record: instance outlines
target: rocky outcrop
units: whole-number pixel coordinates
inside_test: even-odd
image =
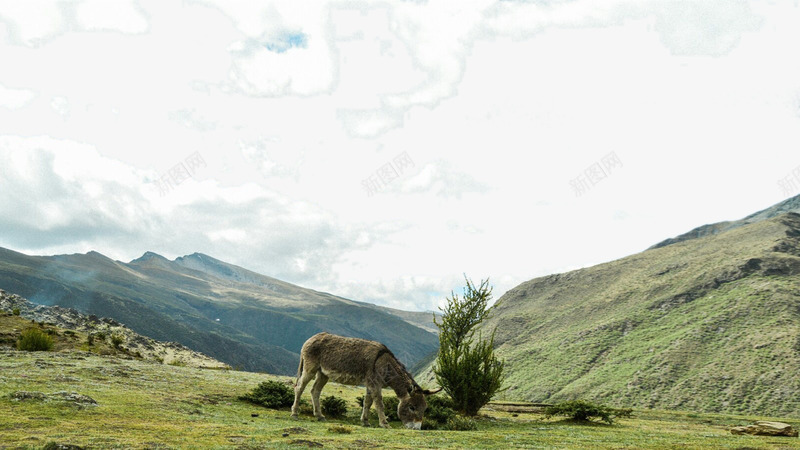
[[[744,434],[766,436],[779,436],[798,437],[798,431],[794,429],[791,425],[785,423],[779,422],[760,421],[751,425],[732,428],[731,433],[735,435],[742,435]]]
[[[58,402],[76,407],[80,409],[88,407],[95,407],[99,405],[94,399],[88,396],[74,392],[61,391],[49,394],[36,391],[16,391],[9,395],[11,400],[20,402],[25,401]]]
[[[96,315],[85,315],[74,309],[55,306],[36,305],[24,298],[0,289],[0,311],[12,312],[18,310],[21,317],[38,322],[51,324],[62,328],[86,333],[95,341],[100,340],[113,342],[129,354],[138,356],[148,360],[154,360],[167,364],[183,366],[207,368],[229,368],[228,365],[199,352],[190,349],[178,343],[159,341],[140,335],[114,319],[97,317]],[[7,339],[0,335],[0,346]],[[15,335],[10,342],[16,341]]]

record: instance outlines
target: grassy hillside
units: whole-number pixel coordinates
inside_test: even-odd
[[[343,448],[596,448],[778,448],[800,448],[798,438],[735,436],[728,431],[732,427],[766,419],[783,420],[797,427],[800,422],[776,418],[654,411],[637,411],[634,418],[623,419],[613,426],[580,424],[554,418],[548,419],[535,412],[503,412],[504,407],[485,408],[477,421],[478,431],[418,431],[401,429],[399,423],[392,423],[394,429],[366,428],[357,425],[360,412],[355,400],[363,389],[329,383],[322,395],[335,395],[347,400],[348,410],[346,418],[319,423],[306,414],[296,421],[289,418],[289,411],[270,410],[239,401],[238,397],[267,379],[292,380],[254,373],[171,366],[133,359],[121,359],[82,352],[20,352],[0,349],[0,444],[13,448],[40,448],[49,443],[96,448],[233,448],[241,449],[314,447]],[[336,433],[331,425],[345,426],[349,433]]]
[[[721,233],[657,248],[616,261],[576,271],[534,279],[515,287],[499,299],[484,330],[496,329],[498,352],[507,362],[507,396],[538,402],[553,402],[582,397],[622,406],[756,414],[776,414],[800,417],[800,295],[800,215],[788,214]]]
[[[413,364],[436,348],[438,341],[435,335],[383,310],[329,294],[299,287],[234,266],[201,254],[190,255],[171,261],[151,252],[129,263],[114,261],[96,252],[48,257],[30,256],[0,248],[0,287],[40,304],[68,307],[90,314],[114,318],[141,334],[165,341],[175,341],[236,367],[279,374],[290,374],[296,372],[301,344],[314,333],[324,331],[385,342],[406,364]]]

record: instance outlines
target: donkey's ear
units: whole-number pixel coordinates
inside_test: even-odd
[[[426,395],[426,396],[435,394],[439,392],[443,389],[441,386],[440,388],[432,391],[427,389],[423,391],[423,394]]]

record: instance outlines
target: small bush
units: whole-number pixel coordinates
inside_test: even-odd
[[[553,416],[564,416],[577,421],[589,421],[593,418],[598,418],[609,424],[613,424],[614,418],[623,417],[629,417],[633,414],[631,409],[617,409],[602,405],[598,405],[584,400],[574,400],[561,403],[545,408],[544,412],[547,419]]]
[[[116,335],[112,335],[111,340],[111,342],[114,348],[119,350],[121,345],[124,341],[123,337],[115,334]]]
[[[94,336],[90,334],[87,337],[87,343],[89,346],[93,346],[94,344]]]
[[[441,428],[445,430],[460,431],[474,431],[478,429],[476,422],[472,418],[456,415],[447,420],[447,423]]]
[[[15,316],[20,316],[21,313],[19,308],[15,308],[12,310],[12,314]]]
[[[346,403],[343,399],[333,396],[328,396],[321,400],[321,407],[322,411],[325,416],[334,417],[341,417],[345,415],[347,411]]]
[[[298,405],[298,414],[302,415],[314,416],[313,406],[307,399],[301,398]]]
[[[37,328],[29,328],[23,331],[17,343],[17,349],[24,351],[48,351],[52,350],[54,343],[53,338],[48,335]]]
[[[239,400],[245,401],[273,409],[281,408],[291,406],[294,400],[294,395],[291,389],[284,383],[270,380],[263,382],[256,387],[252,392],[239,397]]]
[[[94,334],[95,338],[102,342],[104,342],[106,338],[106,334],[103,332],[98,332]]]
[[[425,411],[424,416],[437,424],[446,424],[450,419],[456,415],[453,402],[450,398],[440,394],[440,395],[431,396],[427,398],[427,408]]]
[[[328,431],[333,433],[344,434],[348,434],[352,433],[353,429],[349,427],[342,425],[335,425],[328,427]]]
[[[397,413],[399,403],[399,399],[395,396],[389,396],[383,397],[384,409],[384,413],[388,421],[400,421],[399,417]]]

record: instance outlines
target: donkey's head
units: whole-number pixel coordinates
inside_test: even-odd
[[[439,392],[442,388],[432,391],[423,389],[415,383],[412,389],[407,396],[400,398],[398,409],[398,416],[406,428],[420,430],[422,425],[422,421],[424,412],[427,407],[426,396]]]

